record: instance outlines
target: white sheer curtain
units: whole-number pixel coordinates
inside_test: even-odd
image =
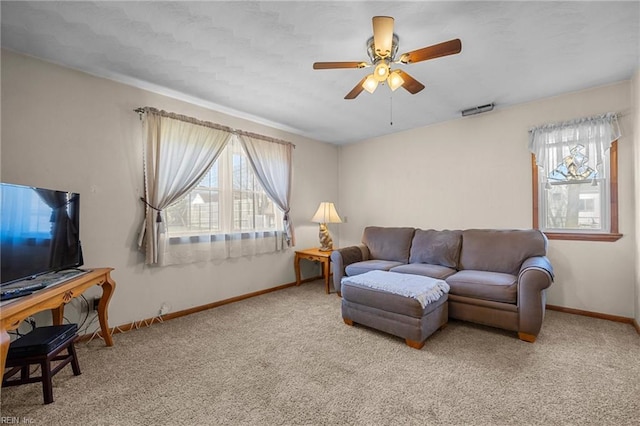
[[[293,144],[265,140],[253,137],[246,134],[239,134],[238,136],[257,178],[260,182],[268,195],[280,209],[283,213],[283,223],[287,245],[295,246],[295,239],[294,229],[289,215],[292,177],[292,158]]]
[[[605,152],[611,147],[612,142],[618,139],[621,135],[616,112],[602,115],[574,120],[561,123],[544,125],[530,130],[529,150],[535,155],[537,166],[545,170],[545,179],[570,154],[572,149],[579,143],[581,151],[586,157],[590,166],[597,170],[603,163],[606,158]]]
[[[207,261],[212,261],[270,253],[283,250],[283,233],[280,229],[271,231],[257,231],[221,233],[206,235],[175,237],[169,236],[160,239],[161,265],[183,264]]]
[[[184,230],[184,221],[175,221],[180,215],[180,203],[165,210],[171,219],[167,223],[167,232],[160,240],[160,263],[164,265],[192,263],[258,255],[280,251],[286,248],[281,215],[275,202],[266,200],[271,198],[259,183],[245,150],[238,138],[234,136],[227,144],[214,167],[215,182],[214,195],[209,200],[206,181],[199,185],[198,194],[204,196],[206,217],[216,217],[214,229],[201,228]]]
[[[145,130],[146,142],[144,146],[144,155],[145,201],[146,205],[145,217],[142,223],[138,242],[140,249],[145,251],[147,264],[159,263],[159,248],[162,232],[163,210],[168,206],[185,195],[195,187],[211,167],[233,134],[223,129],[218,129],[198,123],[194,120],[186,120],[180,116],[176,116],[145,107]]]

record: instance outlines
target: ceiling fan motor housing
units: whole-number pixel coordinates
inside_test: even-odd
[[[394,32],[392,39],[392,45],[390,55],[384,58],[380,57],[375,50],[374,37],[369,38],[367,42],[367,53],[369,57],[372,64],[377,65],[378,62],[383,59],[387,59],[391,62],[393,62],[398,50],[399,38]]]

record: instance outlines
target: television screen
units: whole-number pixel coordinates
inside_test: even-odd
[[[0,248],[1,268],[0,273],[1,285],[50,272],[81,266],[83,262],[79,234],[79,194],[33,187],[2,183],[0,187],[1,194],[0,215]]]

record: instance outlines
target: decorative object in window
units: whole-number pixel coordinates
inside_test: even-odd
[[[564,157],[561,163],[553,170],[549,174],[548,179],[556,182],[579,181],[584,181],[589,179],[593,179],[594,186],[596,183],[598,172],[589,165],[589,157],[585,155],[584,150],[585,149],[584,145],[578,144],[571,148],[570,149],[570,155]]]

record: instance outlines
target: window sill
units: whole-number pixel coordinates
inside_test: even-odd
[[[618,240],[623,237],[623,234],[617,233],[573,233],[551,232],[547,232],[543,231],[549,240],[560,240],[583,241],[608,242],[614,242]]]
[[[206,242],[219,242],[245,240],[255,240],[265,238],[271,238],[276,237],[283,232],[282,231],[276,230],[254,230],[250,231],[241,231],[226,233],[201,233],[180,235],[176,234],[168,235],[169,244],[184,244]]]

